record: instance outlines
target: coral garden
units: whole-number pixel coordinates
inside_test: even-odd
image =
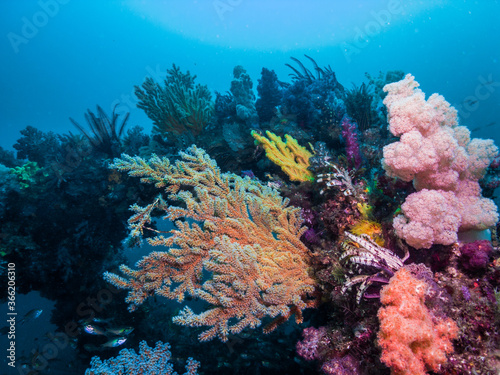
[[[78,353],[71,373],[102,374],[168,374],[185,366],[187,374],[484,374],[498,374],[500,367],[500,275],[499,223],[494,191],[500,184],[499,150],[491,140],[473,139],[466,127],[459,125],[457,112],[440,94],[425,97],[413,75],[387,71],[350,90],[341,85],[331,67],[321,67],[308,55],[302,61],[292,57],[290,82],[280,81],[274,71],[263,67],[257,86],[243,66],[236,66],[227,93],[212,93],[192,75],[174,64],[161,84],[149,78],[135,87],[139,106],[153,122],[151,135],[139,127],[126,127],[130,116],[87,109],[84,125],[70,119],[81,135],[45,133],[30,126],[24,129],[12,152],[0,149],[0,242],[2,274],[12,262],[23,276],[18,281],[18,294],[35,290],[57,303],[50,319]],[[51,373],[48,354],[41,350],[20,362],[24,373]],[[131,265],[124,252],[142,247],[144,257]]]

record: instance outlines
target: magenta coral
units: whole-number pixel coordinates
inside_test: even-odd
[[[326,327],[322,326],[317,329],[313,327],[309,327],[304,329],[302,333],[304,340],[297,342],[296,347],[297,352],[300,356],[309,361],[316,359],[319,359],[318,347],[321,339],[325,336],[326,332]]]
[[[468,270],[478,270],[486,268],[488,264],[490,256],[493,251],[493,247],[490,241],[486,240],[481,240],[468,243],[466,243],[461,246],[460,251],[462,256],[461,258],[463,267]]]
[[[359,144],[357,130],[357,124],[351,120],[348,116],[344,116],[341,123],[342,129],[342,135],[346,143],[346,152],[348,161],[353,164],[355,168],[359,168],[362,162],[361,157]]]
[[[356,375],[360,374],[359,366],[357,361],[350,355],[347,355],[343,357],[336,357],[331,359],[323,364],[321,368],[322,372],[327,375]]]

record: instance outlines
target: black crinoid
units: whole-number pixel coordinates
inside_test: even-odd
[[[118,157],[121,153],[121,139],[124,129],[129,118],[129,113],[126,113],[120,124],[118,121],[120,115],[116,113],[116,106],[114,107],[110,118],[98,104],[97,107],[97,111],[95,115],[89,108],[84,116],[90,128],[91,133],[72,118],[70,116],[70,120],[74,126],[78,128],[91,144],[94,149],[95,150],[104,154],[111,158]]]
[[[363,131],[372,126],[372,122],[375,116],[372,112],[372,107],[373,95],[370,93],[369,86],[364,83],[359,86],[355,86],[353,83],[353,89],[345,91],[345,103],[347,114],[357,122],[360,131]]]
[[[293,80],[307,80],[310,84],[315,80],[327,79],[332,74],[335,78],[335,74],[330,65],[324,68],[320,68],[314,59],[307,55],[303,55],[312,62],[313,66],[314,66],[315,74],[305,67],[302,62],[298,59],[294,57],[289,57],[299,65],[300,70],[296,69],[291,64],[284,64],[295,72],[289,74]]]

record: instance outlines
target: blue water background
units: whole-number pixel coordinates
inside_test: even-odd
[[[438,92],[459,109],[462,123],[472,129],[474,137],[493,138],[500,144],[500,2],[491,0],[475,1],[336,1],[199,0],[131,1],[24,0],[0,2],[0,60],[2,65],[0,90],[0,146],[10,149],[27,125],[56,133],[78,132],[69,121],[69,116],[84,124],[83,115],[87,108],[94,110],[97,103],[110,113],[115,104],[119,112],[131,111],[130,126],[139,125],[150,131],[152,123],[136,106],[133,85],[140,85],[147,75],[161,79],[173,63],[198,76],[198,82],[208,85],[210,89],[224,92],[229,89],[233,67],[239,64],[245,67],[253,79],[255,89],[262,67],[274,69],[281,81],[288,81],[290,55],[305,60],[303,53],[313,57],[320,66],[330,65],[346,88],[366,81],[364,74],[397,69],[413,74],[427,95]]]

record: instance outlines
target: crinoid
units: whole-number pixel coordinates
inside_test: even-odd
[[[293,61],[297,63],[302,71],[302,72],[291,65],[286,63],[285,65],[291,69],[295,72],[288,74],[295,80],[305,80],[311,83],[316,80],[320,80],[323,79],[329,75],[335,75],[335,74],[329,64],[327,67],[321,68],[319,67],[315,60],[305,54],[304,56],[312,62],[316,74],[312,73],[309,69],[306,68],[300,60],[294,57],[290,57]]]
[[[121,124],[117,121],[120,116],[116,111],[117,103],[114,107],[110,118],[98,104],[96,113],[93,113],[89,108],[84,116],[90,128],[91,133],[71,117],[69,118],[73,125],[80,130],[90,143],[94,149],[107,155],[111,158],[118,156],[121,152],[120,148],[122,135],[129,117],[129,113],[126,113],[122,119]]]
[[[350,171],[342,167],[328,161],[323,162],[334,170],[328,173],[318,174],[316,182],[325,184],[326,186],[320,192],[320,194],[324,194],[327,189],[336,188],[342,192],[344,196],[350,196],[361,202],[366,200],[366,195],[364,183],[360,181],[356,183],[353,180],[360,171],[354,170]]]
[[[405,248],[405,253],[403,258],[401,258],[390,250],[379,245],[375,242],[367,235],[356,236],[349,232],[345,232],[347,239],[342,244],[344,251],[339,260],[346,263],[350,263],[354,265],[353,271],[357,273],[362,273],[366,269],[374,269],[378,271],[373,274],[361,274],[348,278],[342,289],[343,294],[354,285],[360,284],[356,297],[357,303],[360,303],[362,297],[369,298],[379,298],[379,292],[375,291],[367,294],[368,289],[375,283],[382,284],[387,284],[396,271],[403,267],[405,261],[409,256],[408,252]]]

